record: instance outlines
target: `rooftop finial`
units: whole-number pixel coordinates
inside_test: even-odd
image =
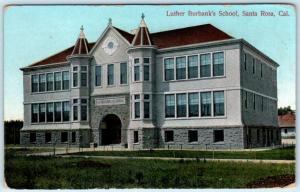
[[[108,24],[111,25],[112,25],[112,19],[110,17],[109,19],[108,22],[109,20]]]
[[[85,36],[83,31],[84,29],[82,24],[80,28],[80,33],[79,38],[85,38]]]
[[[144,19],[145,17],[144,13],[142,13],[141,18]]]

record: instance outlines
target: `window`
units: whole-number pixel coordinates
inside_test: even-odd
[[[261,61],[260,65],[260,69],[262,69],[260,71],[260,75],[262,79],[263,75],[263,63]]]
[[[214,116],[223,116],[224,114],[224,91],[217,91],[213,93],[214,101]]]
[[[71,142],[74,143],[76,142],[76,132],[74,132],[76,131],[72,132],[71,138]]]
[[[284,129],[284,133],[287,134],[288,132],[288,130],[286,129]]]
[[[198,76],[198,56],[196,55],[192,56],[188,56],[188,77],[189,79],[193,78],[197,78]]]
[[[60,102],[56,102],[55,104],[54,102],[54,110],[55,110],[54,114],[56,114],[54,116],[55,122],[60,122],[61,120],[61,103]]]
[[[77,121],[78,119],[78,106],[76,105],[77,106],[73,106],[73,121]]]
[[[170,130],[164,132],[165,134],[165,142],[173,142],[174,140],[174,132]]]
[[[201,95],[201,116],[211,116],[211,92],[202,92]]]
[[[175,95],[173,94],[171,95],[165,95],[165,116],[166,118],[175,117]]]
[[[220,142],[224,141],[224,130],[214,130],[213,135],[214,133],[214,142]]]
[[[188,133],[188,141],[191,142],[197,142],[198,140],[198,131],[196,130],[189,130]]]
[[[255,63],[255,58],[253,58],[252,61],[252,71],[254,75],[255,73],[255,67],[256,61]]]
[[[32,104],[31,108],[32,106],[31,119],[32,124],[33,123],[37,123],[38,121],[38,116],[39,108],[38,110],[39,105],[37,104]]]
[[[69,121],[70,119],[70,102],[68,101],[64,102],[63,103],[63,121]]]
[[[30,143],[35,143],[36,141],[36,132],[30,132]]]
[[[134,60],[134,64],[139,64],[139,58],[135,58]]]
[[[140,118],[140,95],[134,95],[134,118]]]
[[[149,81],[150,79],[150,58],[144,58],[144,64],[143,62],[144,66],[144,81]]]
[[[109,64],[108,67],[108,78],[107,76],[108,80],[108,85],[113,85],[114,83],[114,64]]]
[[[38,75],[32,75],[31,83],[32,85],[31,86],[32,92],[38,92],[38,89],[39,79]]]
[[[260,142],[260,131],[261,130],[257,129],[257,142]]]
[[[80,76],[81,86],[83,87],[87,87],[87,66],[81,66],[80,69]]]
[[[128,83],[127,80],[127,63],[125,62],[126,63],[121,63],[120,66],[121,73],[120,74],[120,84],[127,84]]]
[[[176,79],[178,80],[182,79],[186,79],[186,57],[177,57],[176,60]]]
[[[39,77],[39,92],[43,92],[46,91],[46,75],[44,74],[40,74]]]
[[[245,109],[249,108],[248,107],[248,94],[245,90]]]
[[[186,99],[186,95],[184,92],[183,94],[179,94],[175,95],[177,96],[177,117],[186,117],[187,114],[186,109],[186,103],[187,105]]]
[[[101,70],[102,70],[101,66],[95,66],[95,86],[101,86]]]
[[[150,118],[150,95],[146,94],[148,95],[144,95],[144,118]]]
[[[63,88],[61,89],[66,90],[70,89],[69,88],[69,71],[63,71],[62,74],[63,85],[62,83]]]
[[[52,103],[47,103],[47,122],[53,122],[54,118],[54,104]]]
[[[211,54],[209,53],[207,54],[201,54],[200,57],[200,77],[210,77],[211,75]]]
[[[81,99],[81,119],[82,121],[86,121],[87,119],[87,99]]]
[[[61,90],[61,79],[62,81],[61,76],[61,72],[55,72],[54,74],[55,86],[55,90]]]
[[[140,66],[134,66],[134,81],[140,81]]]
[[[256,100],[254,92],[253,94],[253,110],[257,109],[256,108]]]
[[[189,93],[188,97],[189,109],[188,107],[189,111],[189,117],[195,117],[199,116],[199,94],[197,93]]]
[[[53,88],[53,82],[54,78],[53,77],[53,73],[48,73],[46,78],[47,80],[46,79],[47,83],[47,91],[53,91],[54,86]]]
[[[246,72],[247,69],[247,55],[248,54],[244,53],[244,59],[243,64],[244,62],[244,68]]]
[[[138,135],[138,131],[134,131],[134,143],[138,143],[139,142]]]
[[[78,67],[76,66],[74,67],[73,68],[73,87],[77,87],[78,85]]]
[[[262,95],[261,98],[261,111],[264,111],[264,99]]]
[[[45,135],[45,143],[50,143],[52,139],[52,135],[51,132],[46,132]]]
[[[213,53],[213,75],[216,76],[223,76],[224,74],[224,54],[223,52],[219,52],[217,53]]]
[[[46,104],[39,104],[39,122],[45,122],[46,120]]]
[[[61,132],[61,143],[69,142],[68,141],[68,132]]]
[[[165,76],[165,81],[174,80],[174,58],[168,58],[164,60]]]
[[[150,77],[150,66],[149,65],[145,65],[144,63],[144,81],[149,81]]]

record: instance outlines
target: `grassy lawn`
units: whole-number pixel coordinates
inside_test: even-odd
[[[5,155],[6,154],[23,155],[35,153],[50,152],[54,151],[53,150],[52,148],[9,148],[7,149],[6,147],[5,151]]]
[[[261,151],[214,151],[216,152],[208,151],[199,151],[177,150],[164,150],[144,151],[146,150],[140,151],[103,151],[87,152],[75,153],[78,154],[83,155],[106,156],[117,156],[140,157],[161,157],[192,158],[206,158],[227,159],[265,159],[288,160],[295,160],[295,147],[290,147],[288,148],[284,148]]]
[[[152,160],[104,160],[98,159],[51,157],[35,157],[17,156],[18,152],[11,150],[6,150],[5,157],[5,176],[7,184],[10,188],[29,188],[27,189],[38,188],[43,189],[48,188],[52,189],[59,188],[74,188],[78,189],[91,188],[189,188],[244,188],[249,183],[270,176],[293,174],[295,173],[295,164],[266,164],[219,162],[193,161],[174,161]]]

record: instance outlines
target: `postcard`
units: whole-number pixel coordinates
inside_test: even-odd
[[[4,109],[5,119],[5,181],[7,188],[20,189],[131,189],[135,188],[158,189],[206,189],[295,187],[295,118],[296,18],[296,8],[289,4],[258,4],[132,5],[8,5],[4,11]]]

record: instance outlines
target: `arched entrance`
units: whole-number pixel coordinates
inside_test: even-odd
[[[102,120],[100,124],[101,134],[101,143],[102,145],[119,144],[121,143],[121,129],[122,125],[121,121],[118,116],[117,116],[113,114],[108,114],[110,115],[106,115]]]

